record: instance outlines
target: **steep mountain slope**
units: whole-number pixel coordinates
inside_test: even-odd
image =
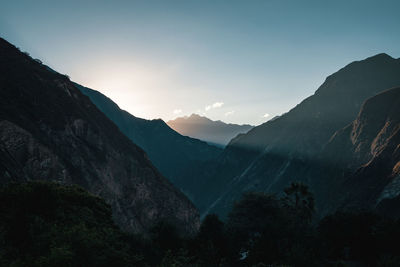
[[[195,177],[192,176],[186,176],[187,170],[192,169],[208,161],[216,159],[222,150],[205,142],[184,136],[171,129],[165,122],[160,119],[156,120],[147,120],[136,117],[125,111],[120,109],[116,103],[104,95],[97,91],[75,84],[84,94],[88,96],[95,105],[110,119],[119,127],[122,132],[136,144],[143,148],[148,155],[150,159],[161,172],[165,176],[173,183],[183,191],[186,192],[191,192],[191,185],[190,181]],[[188,182],[183,185],[182,181]]]
[[[379,54],[370,58],[352,63],[327,78],[316,93],[303,101],[289,112],[274,120],[263,124],[236,138],[227,146],[220,158],[221,165],[213,176],[206,179],[212,183],[209,188],[214,188],[206,202],[207,209],[202,212],[217,212],[223,215],[230,209],[232,202],[236,200],[243,191],[252,190],[272,192],[280,192],[290,181],[297,180],[303,181],[311,186],[314,192],[313,183],[317,178],[309,174],[309,167],[324,164],[318,161],[318,155],[336,131],[344,127],[356,118],[362,104],[366,99],[386,89],[400,85],[400,60],[392,58],[385,54]]]
[[[383,92],[367,100],[356,119],[349,125],[335,133],[320,156],[321,162],[328,163],[323,171],[317,170],[317,174],[322,181],[326,181],[325,201],[320,204],[326,204],[325,211],[339,206],[349,208],[373,208],[379,205],[379,210],[384,209],[390,201],[400,195],[400,86]],[[397,206],[397,213],[400,214],[400,206]]]
[[[174,224],[186,234],[195,232],[199,223],[198,212],[191,202],[159,173],[149,160],[143,150],[134,144],[91,102],[87,96],[83,95],[67,77],[51,71],[45,66],[35,61],[4,40],[0,38],[0,159],[0,182],[5,183],[9,181],[44,180],[58,181],[65,184],[78,184],[94,194],[101,196],[111,205],[116,222],[125,230],[135,232],[145,232],[155,223],[160,220],[167,220]]]
[[[227,124],[221,121],[213,121],[205,117],[195,114],[193,114],[188,117],[182,117],[171,120],[167,122],[168,126],[183,135],[188,136],[202,140],[212,144],[215,144],[221,146],[226,146],[230,140],[240,134],[248,132],[254,126],[248,125]]]

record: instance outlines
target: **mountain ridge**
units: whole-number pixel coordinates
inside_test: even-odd
[[[215,159],[222,150],[203,141],[183,136],[172,129],[161,119],[148,120],[136,117],[124,110],[120,109],[116,103],[106,96],[97,91],[75,83],[75,84],[82,93],[88,96],[91,100],[107,117],[111,119],[128,138],[145,150],[151,160],[155,165],[172,183],[183,191],[189,190],[180,181],[184,180],[185,171],[205,162]]]

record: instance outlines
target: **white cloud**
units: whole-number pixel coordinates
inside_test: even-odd
[[[178,114],[182,113],[182,110],[180,109],[176,109],[172,112],[177,115]]]
[[[225,116],[229,116],[234,114],[234,111],[228,111],[230,112],[226,112],[225,115]]]
[[[219,108],[223,106],[225,104],[222,102],[216,102],[211,105],[207,105],[205,108],[206,111],[209,111],[211,109]]]
[[[262,116],[265,118],[269,117],[271,115],[267,113],[266,113]]]
[[[214,108],[218,108],[223,106],[225,104],[222,102],[216,102],[211,106]]]

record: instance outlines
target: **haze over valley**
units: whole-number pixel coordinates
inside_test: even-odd
[[[247,132],[255,126],[245,125],[228,124],[221,121],[213,121],[203,116],[196,114],[192,114],[189,116],[182,117],[166,122],[170,127],[181,134],[202,140],[218,146],[227,146],[228,142],[239,134],[243,134]]]

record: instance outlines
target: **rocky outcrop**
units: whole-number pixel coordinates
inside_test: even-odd
[[[165,220],[174,224],[185,234],[194,233],[199,225],[198,211],[187,198],[159,173],[149,160],[143,150],[134,144],[84,95],[76,87],[67,77],[52,71],[40,63],[35,61],[4,40],[0,39],[0,181],[4,183],[13,180],[23,181],[30,180],[46,180],[57,181],[64,184],[78,184],[93,193],[104,198],[112,207],[115,220],[124,230],[140,233],[144,233],[159,220]]]
[[[320,172],[319,176],[324,181],[333,180],[329,195],[322,204],[326,204],[326,210],[330,210],[338,207],[343,208],[369,209],[378,207],[378,210],[385,210],[387,205],[391,204],[400,194],[400,87],[383,92],[367,100],[354,121],[343,129],[335,133],[320,156],[321,160],[330,163],[329,172]],[[400,214],[400,205],[395,213]]]

